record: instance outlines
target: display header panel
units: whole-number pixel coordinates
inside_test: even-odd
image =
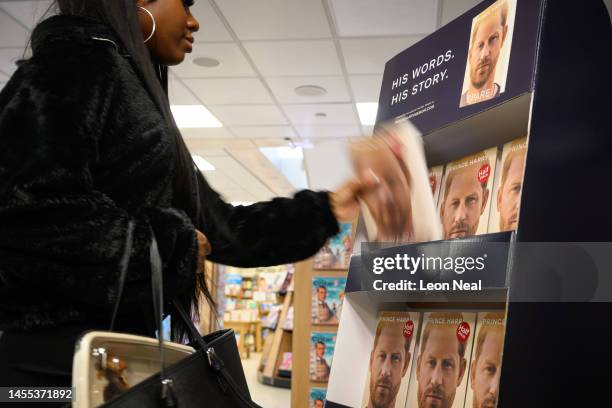
[[[404,118],[409,120],[424,134],[485,110],[532,90],[541,5],[541,0],[489,0],[483,2],[466,13],[388,61],[385,68],[379,101],[377,123],[392,119]]]

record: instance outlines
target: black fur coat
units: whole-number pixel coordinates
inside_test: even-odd
[[[126,309],[148,301],[150,290],[149,247],[153,231],[159,244],[164,266],[164,288],[167,299],[193,287],[197,253],[196,238],[192,222],[181,209],[171,207],[173,195],[174,143],[165,123],[132,67],[129,59],[116,50],[112,43],[91,39],[95,37],[112,38],[112,34],[102,26],[76,17],[55,16],[40,24],[33,33],[33,57],[22,63],[0,94],[0,330],[20,330],[71,324],[104,325],[109,321],[116,290],[120,259],[125,247],[128,221],[135,221],[134,237],[124,298]],[[212,246],[210,261],[244,267],[289,263],[311,256],[338,228],[325,192],[301,191],[291,199],[279,198],[245,207],[228,205],[202,178],[202,200],[205,218],[204,232]]]

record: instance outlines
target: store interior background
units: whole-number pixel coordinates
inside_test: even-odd
[[[301,188],[332,189],[347,176],[349,169],[338,165],[349,140],[371,135],[385,62],[477,4],[476,0],[197,0],[191,11],[200,22],[193,53],[188,55],[184,63],[171,69],[169,91],[173,114],[198,164],[210,184],[233,204],[246,204],[292,194]],[[242,339],[245,371],[254,400],[267,408],[290,407],[290,390],[260,384],[257,379],[262,347],[252,330],[262,333],[262,345],[271,330],[266,328],[266,314],[282,305],[283,295],[277,295],[289,265],[276,268],[245,270],[221,268],[216,288],[221,301],[220,320],[256,322]],[[15,61],[22,58],[32,28],[49,7],[50,1],[0,0],[0,90],[16,69]],[[605,0],[610,11],[612,0]]]

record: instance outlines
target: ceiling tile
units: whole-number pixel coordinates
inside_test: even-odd
[[[0,26],[2,35],[0,35],[0,47],[23,47],[22,52],[26,45],[29,38],[29,31],[27,30],[21,25],[2,11],[0,11]]]
[[[232,190],[227,189],[219,192],[226,202],[253,202],[262,201],[266,199],[260,199],[254,196],[243,189]]]
[[[229,132],[227,128],[185,128],[180,130],[182,135],[186,139],[209,138],[215,138],[213,139],[222,138],[233,138],[232,134]]]
[[[217,169],[216,171],[221,171],[231,180],[249,193],[255,196],[259,196],[267,194],[272,196],[272,192],[256,177],[241,164],[232,157],[228,156],[229,157],[210,157],[209,160]]]
[[[233,43],[198,43],[194,44],[193,53],[188,54],[184,62],[170,69],[177,75],[182,78],[224,77],[254,77],[256,75],[249,63],[238,46]],[[195,64],[194,59],[202,57],[213,58],[221,62],[217,67],[203,67]]]
[[[266,138],[274,139],[279,138],[281,139],[287,137],[291,138],[296,137],[296,135],[292,128],[288,126],[246,126],[242,127],[234,127],[230,128],[231,132],[236,136],[242,138],[251,138],[255,139]]]
[[[340,41],[344,59],[346,64],[348,74],[382,74],[387,61],[399,53],[412,45],[424,37],[418,36],[410,36],[412,37],[395,38],[351,39],[344,39]]]
[[[365,137],[369,137],[372,136],[374,126],[370,126],[362,125],[361,128],[362,128],[363,134]]]
[[[201,138],[196,139],[186,139],[185,141],[190,151],[195,152],[203,151],[213,149],[218,150],[230,148],[251,148],[256,146],[250,139],[228,138],[207,139]]]
[[[283,109],[293,124],[298,125],[354,125],[358,124],[358,119],[353,104],[307,104],[305,105],[284,105]],[[315,115],[318,113],[324,113],[326,117],[319,117]]]
[[[271,78],[266,78],[266,81],[274,94],[280,103],[314,103],[337,102],[350,102],[351,99],[343,76],[322,76],[320,77],[293,77]],[[304,85],[314,85],[326,89],[327,93],[321,96],[311,97],[301,96],[295,93],[295,88]]]
[[[256,78],[218,78],[214,79],[184,79],[185,85],[191,89],[203,103],[213,105],[238,104],[236,105],[259,104],[272,104],[273,101],[269,93],[260,80]]]
[[[197,42],[208,41],[212,42],[221,41],[231,41],[232,37],[217,14],[213,9],[208,0],[201,0],[196,2],[190,9],[192,14],[200,22],[200,29],[194,36]]]
[[[171,104],[180,105],[200,105],[202,102],[197,99],[189,90],[184,84],[177,80],[169,79],[168,84],[168,89],[169,99]]]
[[[340,36],[408,35],[432,33],[436,26],[438,0],[379,0],[375,1],[367,0],[331,0],[332,7],[338,32]]]
[[[243,44],[260,72],[265,76],[315,75],[341,75],[342,71],[334,43],[330,40],[321,40],[317,41],[306,41],[252,42]]]
[[[4,49],[0,49],[0,71],[7,75],[11,76],[17,68],[16,61],[23,58],[24,48],[6,48]],[[4,26],[1,30],[4,32]]]
[[[45,0],[43,1],[8,1],[0,2],[0,8],[2,9],[16,19],[25,26],[32,29],[48,11],[52,1]]]
[[[224,173],[222,169],[216,169],[213,171],[209,171],[203,172],[206,179],[213,188],[218,191],[235,190],[241,189],[241,187],[231,179]],[[212,159],[203,156],[207,161],[211,162]]]
[[[382,81],[382,75],[357,75],[349,77],[350,84],[353,92],[354,97],[356,102],[378,102]]]
[[[261,139],[254,139],[253,142],[257,147],[273,147],[292,146],[292,140],[286,140],[283,138],[263,138]]]
[[[232,157],[246,168],[259,180],[264,184],[267,189],[278,195],[284,195],[294,190],[290,182],[257,147],[252,149],[229,149],[228,151]],[[247,188],[247,191],[258,195],[265,194],[265,190],[255,187],[261,191]]]
[[[209,108],[217,118],[227,126],[241,126],[264,125],[286,125],[287,121],[278,108],[274,105],[236,105],[234,106],[209,106]]]
[[[340,137],[345,138],[360,137],[362,136],[362,132],[359,126],[355,125],[356,126],[295,126],[298,132],[302,138],[310,138],[314,139],[321,138],[336,138]]]
[[[476,5],[482,1],[480,0],[442,0],[442,19],[441,23],[444,25],[456,18]]]
[[[224,149],[218,148],[206,148],[204,149],[192,150],[192,153],[197,154],[205,158],[207,157],[224,156],[228,156],[228,154]]]
[[[278,39],[307,38],[322,38],[331,36],[329,26],[320,0],[217,0],[217,4],[231,25],[233,30],[241,40]]]

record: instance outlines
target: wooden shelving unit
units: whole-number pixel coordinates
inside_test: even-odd
[[[332,269],[313,269],[315,259],[311,258],[296,264],[296,272],[294,276],[295,293],[294,306],[293,353],[293,369],[291,383],[291,408],[309,408],[309,398],[311,388],[327,388],[327,381],[311,381],[310,376],[310,341],[312,332],[336,333],[339,325],[312,324],[312,282],[314,277],[323,277],[346,278],[348,270]]]
[[[275,330],[266,337],[263,347],[263,352],[258,373],[258,380],[263,384],[287,388],[291,388],[291,379],[278,376],[279,366],[281,364],[283,353],[292,351],[293,333],[291,331],[284,329],[290,307],[293,305],[294,297],[294,291],[290,290],[284,295],[283,304]]]

